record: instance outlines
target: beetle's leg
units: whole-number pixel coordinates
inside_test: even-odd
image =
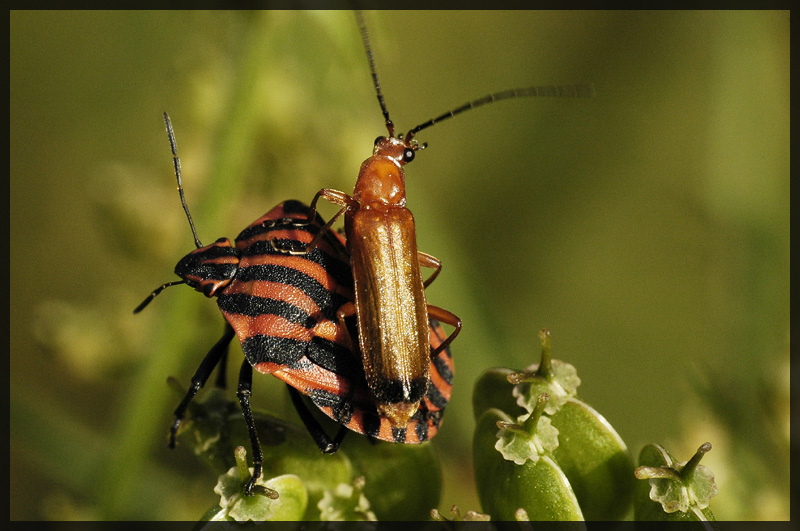
[[[294,223],[299,226],[312,224],[316,217],[316,205],[319,198],[323,198],[330,202],[343,207],[328,221],[305,247],[299,250],[281,248],[276,246],[273,239],[271,240],[273,248],[278,251],[294,255],[299,255],[306,254],[315,248],[320,240],[335,222],[349,209],[358,209],[359,203],[351,198],[351,196],[343,192],[331,189],[321,189],[314,197],[311,203],[308,216],[305,222]]]
[[[354,316],[356,312],[355,304],[352,302],[348,302],[343,305],[337,310],[337,319],[341,328],[347,336],[351,351],[354,345],[353,339],[350,335],[349,329],[345,321],[346,318]]]
[[[180,424],[184,417],[189,404],[206,382],[214,368],[223,360],[226,360],[229,344],[236,333],[227,322],[223,337],[212,347],[203,360],[191,380],[191,384],[187,393],[174,412],[175,420],[171,427],[169,439],[169,447],[174,449],[176,435]],[[217,377],[217,386],[222,381],[224,388],[224,361]]]
[[[346,208],[349,207],[358,206],[358,203],[354,201],[350,195],[340,191],[332,189],[323,188],[315,195],[309,207],[309,212],[305,222],[295,223],[297,225],[303,224],[308,225],[314,222],[316,215],[317,203],[320,197],[324,198],[330,202]],[[330,226],[332,223],[329,221],[326,227]]]
[[[241,367],[239,378],[237,395],[247,427],[253,453],[253,465],[254,471],[252,476],[245,488],[245,495],[251,496],[256,482],[262,475],[263,454],[260,445],[255,425],[250,407],[250,401],[252,382],[252,367],[246,358]]]
[[[328,454],[335,453],[342,441],[348,430],[344,425],[341,426],[336,436],[332,441],[317,420],[313,416],[304,402],[301,395],[297,389],[287,384],[292,402],[307,430],[322,452]]]
[[[428,305],[428,313],[429,317],[438,321],[455,327],[455,329],[432,353],[432,357],[434,357],[444,350],[453,341],[460,331],[462,326],[462,322],[461,319],[451,312],[436,306]]]
[[[436,279],[442,268],[441,261],[435,257],[424,252],[418,251],[418,259],[420,267],[427,267],[432,268],[435,270],[428,279],[424,281],[423,285],[425,289]]]

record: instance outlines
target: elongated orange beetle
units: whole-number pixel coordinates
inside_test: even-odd
[[[475,107],[503,99],[532,96],[585,96],[591,94],[591,87],[583,85],[531,87],[500,92],[475,100],[411,129],[405,136],[395,134],[378,80],[363,16],[356,12],[377,95],[389,135],[377,137],[372,155],[361,166],[353,194],[325,188],[318,192],[311,203],[309,222],[314,219],[317,201],[321,198],[343,207],[304,250],[287,252],[309,252],[341,215],[345,214],[345,230],[354,280],[354,301],[344,304],[337,313],[339,321],[355,314],[357,319],[358,339],[368,386],[379,412],[396,427],[404,426],[416,411],[428,385],[430,358],[448,346],[461,330],[461,319],[449,311],[426,303],[425,288],[440,274],[441,261],[417,249],[415,222],[412,213],[406,206],[404,166],[413,160],[416,151],[425,148],[413,138],[418,132],[438,122]],[[432,353],[428,340],[429,317],[456,328]],[[420,267],[434,268],[431,276],[423,282]]]

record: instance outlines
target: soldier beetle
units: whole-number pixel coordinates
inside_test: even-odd
[[[494,93],[468,103],[412,128],[406,135],[395,135],[395,127],[389,116],[376,71],[366,26],[361,13],[355,12],[381,110],[389,135],[376,138],[372,156],[363,162],[352,195],[333,189],[323,188],[312,198],[309,222],[313,219],[320,198],[342,207],[330,220],[321,233],[303,250],[284,250],[289,253],[303,253],[313,249],[326,230],[342,215],[354,279],[354,301],[343,305],[337,313],[340,320],[356,315],[358,340],[368,385],[379,411],[398,427],[405,425],[414,414],[427,387],[431,350],[427,339],[428,319],[432,318],[455,328],[437,349],[445,349],[461,331],[462,321],[452,312],[427,303],[425,290],[439,274],[442,264],[437,258],[418,250],[414,217],[406,205],[404,166],[413,160],[416,152],[427,147],[413,139],[417,133],[441,121],[478,106],[505,99],[536,96],[584,96],[590,94],[592,88],[584,85],[530,87]],[[427,280],[422,280],[420,267],[432,268],[433,272]]]

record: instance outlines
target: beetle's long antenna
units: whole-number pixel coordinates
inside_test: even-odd
[[[579,85],[560,85],[534,86],[503,91],[487,95],[456,108],[411,129],[405,138],[406,142],[410,141],[415,134],[439,122],[471,109],[487,104],[502,100],[523,97],[594,97],[594,88],[589,83]]]
[[[177,154],[177,147],[171,123],[168,115],[165,111],[163,114],[173,157],[173,163],[176,176],[181,203],[185,212],[192,231],[196,247],[199,248],[203,246],[198,237],[187,205],[185,199],[182,184],[180,165],[180,161]]]
[[[355,13],[363,42],[367,55],[369,66],[377,96],[384,118],[390,136],[394,137],[394,125],[390,118],[381,89],[377,73],[375,68],[372,50],[366,25],[364,20],[362,11],[356,9]]]

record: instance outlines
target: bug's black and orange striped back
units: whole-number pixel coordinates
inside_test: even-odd
[[[307,245],[325,224],[319,216],[311,223],[305,224],[310,208],[297,201],[287,201],[275,207],[244,230],[236,239],[236,248],[240,255],[239,268],[231,281],[218,295],[219,308],[238,336],[247,359],[258,372],[274,375],[310,398],[314,405],[332,419],[354,431],[392,442],[417,443],[430,439],[437,431],[442,412],[449,400],[452,381],[452,361],[448,350],[441,351],[431,362],[431,377],[427,391],[418,411],[404,428],[392,428],[387,419],[379,414],[369,393],[358,347],[351,342],[356,330],[345,330],[337,317],[337,312],[342,305],[353,300],[353,280],[344,238],[330,230],[308,254],[291,255],[278,249],[300,249]],[[446,335],[438,324],[432,321],[430,331],[432,350],[440,345]]]

